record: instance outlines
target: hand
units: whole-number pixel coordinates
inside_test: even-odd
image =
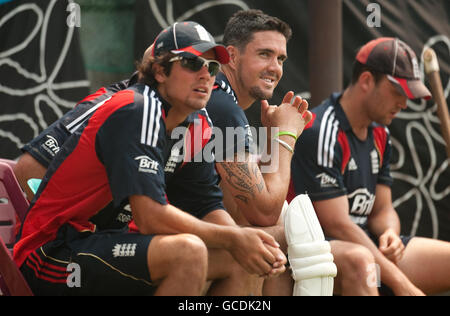
[[[260,276],[266,276],[272,274],[278,275],[283,269],[280,265],[285,263],[286,258],[279,248],[279,245],[272,236],[261,230],[250,228],[244,228],[236,227],[232,237],[231,244],[228,249],[234,258],[248,273]]]
[[[298,96],[294,98],[294,93],[291,91],[286,94],[280,106],[270,106],[266,100],[263,100],[261,104],[261,121],[263,126],[267,128],[278,127],[282,131],[292,132],[298,136],[300,136],[304,128],[312,120],[312,115],[308,110],[308,105],[307,101]]]
[[[276,258],[277,260],[272,266],[272,270],[266,275],[263,277],[268,278],[277,277],[286,271],[286,267],[285,266],[287,262],[287,259],[283,252],[282,252],[280,248],[275,247],[275,248],[267,244],[265,244],[266,246],[272,253]]]
[[[379,249],[383,254],[386,257],[391,261],[396,264],[402,259],[404,252],[405,248],[402,241],[395,231],[391,229],[387,229],[379,238]]]

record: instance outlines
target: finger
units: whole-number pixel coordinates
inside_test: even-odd
[[[397,248],[391,245],[392,246],[386,247],[388,248],[383,248],[382,253],[386,256],[392,257],[395,253],[397,249]]]
[[[303,114],[304,113],[308,110],[309,105],[307,101],[306,100],[302,100],[302,101],[298,108],[299,113]]]
[[[286,268],[283,264],[281,267],[274,269],[271,270],[267,277],[269,278],[274,277],[276,277],[282,274],[286,271]]]
[[[303,115],[303,118],[305,122],[305,125],[309,124],[311,121],[313,117],[312,113],[311,112],[307,110]]]
[[[270,263],[265,259],[260,257],[256,260],[254,260],[255,265],[258,272],[258,275],[263,276],[269,274],[272,269],[272,264]]]
[[[288,92],[287,92],[283,99],[282,104],[287,103],[291,104],[292,99],[294,96],[294,92],[290,91]]]
[[[294,99],[293,103],[292,101],[292,106],[298,109],[301,107],[304,101],[300,96],[296,96]]]
[[[404,251],[404,246],[402,245],[399,247],[398,247],[393,256],[394,256],[396,261],[395,262],[401,261],[399,260],[402,258]]]
[[[274,239],[274,237],[267,233],[261,230],[257,230],[259,238],[265,243],[275,248],[280,248],[280,246],[278,242]]]
[[[261,112],[267,112],[267,111],[269,108],[269,104],[267,100],[262,100],[261,103]]]
[[[276,268],[283,265],[287,263],[287,259],[284,253],[278,248],[274,248],[266,244],[266,245],[275,257],[276,260],[274,264],[273,265],[274,268]]]
[[[379,242],[379,249],[383,252],[386,248],[387,250],[388,243],[388,239],[387,235],[382,235],[381,237],[380,235]]]
[[[250,274],[258,275],[259,276],[264,275],[270,271],[270,265],[266,262],[257,254],[253,255],[255,256],[248,256],[246,262],[242,262],[240,263],[243,268]]]

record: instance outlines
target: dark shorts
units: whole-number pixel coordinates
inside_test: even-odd
[[[105,231],[97,233],[86,232],[80,233],[71,226],[67,224],[60,228],[56,239],[44,245],[31,254],[22,266],[21,270],[35,295],[153,295],[157,287],[152,283],[147,262],[147,250],[153,236],[130,233],[125,229]]]

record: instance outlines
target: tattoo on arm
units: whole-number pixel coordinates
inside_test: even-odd
[[[249,200],[248,202],[248,198],[242,195],[236,195],[235,198],[240,200],[245,203],[248,204]]]
[[[238,162],[233,162],[229,163],[225,162],[220,164],[224,170],[226,174],[224,178],[232,187],[242,193],[242,194],[235,195],[235,198],[240,200],[248,205],[249,197],[254,198],[256,193],[255,188],[257,189],[260,194],[263,191],[265,184],[264,180],[259,171],[259,168],[256,164],[255,169],[251,170],[249,162],[240,163]]]
[[[226,181],[234,188],[244,193],[254,196],[253,183],[252,185],[251,176],[249,170],[248,163],[235,163],[237,162],[227,163],[225,162],[221,164],[226,173]]]
[[[261,174],[259,168],[260,167],[256,164],[253,172],[255,177],[257,181],[257,183],[259,179],[259,183],[256,184],[256,186],[260,193],[262,192],[265,186],[265,182],[264,179]]]

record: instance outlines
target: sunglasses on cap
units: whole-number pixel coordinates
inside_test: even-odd
[[[170,59],[169,62],[181,61],[181,66],[194,72],[197,72],[201,70],[204,66],[208,68],[208,71],[211,76],[216,76],[220,70],[221,69],[221,65],[218,61],[214,60],[207,60],[201,57],[189,57],[177,56]]]

